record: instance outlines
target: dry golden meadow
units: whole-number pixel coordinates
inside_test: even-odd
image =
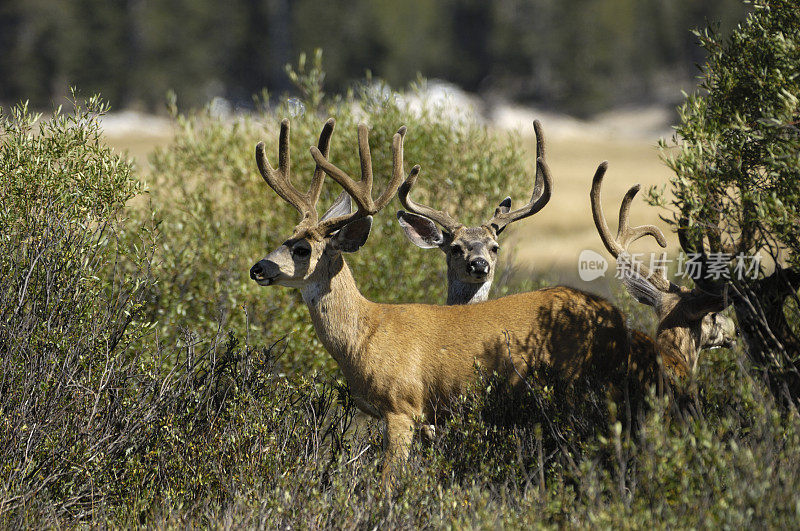
[[[609,169],[603,185],[603,206],[613,230],[621,199],[630,186],[640,182],[642,190],[634,201],[631,214],[631,224],[651,223],[660,227],[666,235],[670,234],[668,225],[658,217],[665,212],[646,204],[641,197],[647,188],[667,183],[671,172],[660,159],[655,140],[600,140],[589,138],[555,139],[549,142],[548,160],[554,177],[553,197],[547,207],[530,220],[519,224],[514,235],[517,265],[522,268],[529,267],[539,272],[549,272],[567,280],[576,276],[578,256],[582,249],[592,249],[608,256],[601,243],[593,222],[589,201],[589,191],[594,173],[599,163],[604,160],[609,160]],[[658,249],[657,244],[651,239],[642,241],[636,250],[646,252]],[[669,254],[673,257],[678,247],[677,238],[668,236]],[[531,141],[526,141],[526,146],[533,145]]]
[[[640,182],[642,190],[633,203],[631,218],[633,225],[651,223],[661,228],[667,236],[669,257],[674,258],[679,249],[676,237],[659,217],[664,211],[646,204],[642,198],[649,186],[662,186],[668,182],[670,171],[660,159],[656,134],[639,134],[634,138],[611,135],[577,134],[548,134],[548,161],[554,177],[553,197],[547,207],[535,216],[512,226],[506,236],[502,258],[512,263],[501,264],[501,269],[510,265],[521,275],[533,274],[576,285],[578,256],[583,249],[592,249],[607,257],[594,226],[589,205],[589,188],[597,165],[604,160],[609,160],[609,169],[603,187],[603,204],[610,223],[614,227],[621,199],[630,186]],[[144,173],[148,171],[148,157],[155,148],[168,144],[171,137],[167,131],[136,133],[123,131],[105,133],[109,145],[118,150],[127,151]],[[523,133],[523,145],[529,159],[529,167],[534,168],[535,137]],[[635,250],[648,253],[659,249],[653,240],[643,240]],[[253,179],[259,178],[253,162]],[[543,119],[544,129],[548,133],[548,121]],[[597,284],[596,289],[604,290],[604,286]],[[525,198],[513,198],[517,203]]]

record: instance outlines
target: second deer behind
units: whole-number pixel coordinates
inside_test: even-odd
[[[398,195],[402,205],[407,211],[399,210],[396,217],[411,242],[423,249],[438,248],[445,254],[447,265],[448,287],[447,304],[468,304],[487,300],[494,276],[500,247],[498,242],[500,234],[509,224],[533,215],[542,209],[550,200],[552,189],[552,179],[545,161],[545,143],[541,123],[537,119],[534,123],[537,142],[537,166],[534,188],[530,201],[521,208],[511,211],[511,198],[507,197],[501,202],[490,219],[478,227],[467,227],[444,211],[414,202],[408,196],[418,177],[418,173],[412,173],[399,188]]]

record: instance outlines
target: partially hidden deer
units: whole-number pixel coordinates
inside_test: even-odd
[[[386,455],[381,476],[389,489],[394,465],[407,457],[415,425],[437,422],[437,407],[463,391],[475,378],[476,365],[491,374],[497,373],[512,385],[518,384],[531,367],[546,365],[568,379],[590,373],[611,376],[625,370],[629,347],[622,314],[605,299],[576,290],[562,287],[512,295],[471,305],[385,304],[368,301],[360,292],[342,254],[357,251],[366,243],[372,224],[372,216],[388,204],[403,180],[403,156],[404,126],[394,135],[392,145],[393,170],[386,187],[377,199],[372,198],[373,178],[367,125],[357,127],[362,179],[355,181],[327,159],[334,120],[326,122],[317,146],[310,149],[316,165],[309,192],[301,193],[290,183],[289,121],[281,122],[278,168],[274,169],[267,159],[263,142],[256,147],[256,160],[263,179],[277,194],[300,212],[302,219],[290,236],[279,246],[251,268],[250,275],[259,285],[292,287],[300,289],[320,341],[342,369],[357,408],[385,422]],[[345,190],[322,217],[318,217],[316,207],[325,173]],[[547,172],[545,160],[537,159],[542,172]],[[350,199],[356,203],[356,212],[351,212]],[[419,166],[413,167],[411,174],[419,173]]]
[[[661,247],[666,247],[666,240],[661,230],[653,225],[629,227],[630,204],[640,188],[638,184],[630,188],[622,200],[616,237],[612,236],[602,208],[600,195],[602,183],[608,163],[603,161],[598,167],[593,179],[590,195],[593,219],[604,246],[617,261],[617,266],[622,273],[622,281],[628,291],[638,302],[651,306],[656,312],[658,324],[654,339],[638,331],[631,331],[631,358],[628,365],[634,379],[643,384],[683,384],[690,378],[697,365],[700,349],[734,346],[737,334],[733,320],[721,313],[731,302],[725,295],[724,286],[703,278],[706,274],[702,271],[693,288],[676,285],[668,280],[664,268],[653,272],[643,263],[632,259],[628,248],[634,241],[645,236],[652,236]],[[679,240],[684,251],[705,258],[701,243],[699,247],[690,243],[686,225],[682,224],[678,231]]]
[[[511,198],[507,197],[501,202],[487,222],[475,227],[468,227],[443,210],[438,210],[412,201],[408,194],[417,181],[418,173],[412,173],[399,188],[398,197],[405,210],[397,211],[397,219],[409,240],[422,249],[439,248],[446,257],[448,287],[447,304],[467,304],[487,300],[494,277],[500,248],[499,236],[509,224],[536,214],[549,202],[552,191],[552,179],[545,166],[537,163],[533,193],[529,202],[522,207],[511,211]],[[545,141],[541,123],[537,120],[533,123],[536,136],[536,159],[545,159]]]

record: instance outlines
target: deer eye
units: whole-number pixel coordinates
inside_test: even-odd
[[[493,245],[490,250],[493,254],[497,254],[498,253],[500,248],[498,245]]]
[[[311,252],[309,248],[302,246],[295,246],[292,250],[292,257],[303,258],[309,256]]]

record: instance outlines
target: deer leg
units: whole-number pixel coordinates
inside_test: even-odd
[[[405,414],[399,414],[391,413],[385,415],[385,423],[386,421],[384,444],[386,449],[386,453],[382,471],[382,486],[388,491],[392,490],[392,484],[405,460],[407,459],[413,438],[413,419],[409,416]]]

